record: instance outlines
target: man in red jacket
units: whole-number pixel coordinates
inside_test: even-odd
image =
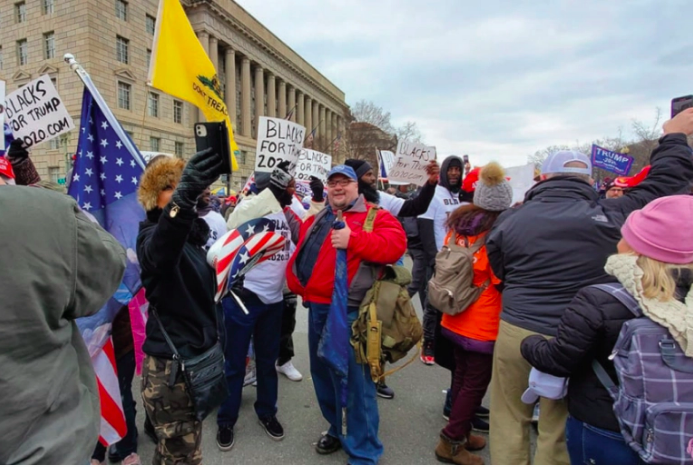
[[[379,417],[376,398],[376,389],[367,366],[356,364],[353,348],[349,346],[347,422],[347,436],[342,436],[342,413],[339,409],[338,391],[340,380],[318,355],[318,347],[330,309],[334,284],[337,249],[345,249],[347,253],[348,298],[347,309],[349,326],[357,318],[359,306],[368,289],[373,285],[378,266],[395,262],[404,254],[406,247],[406,236],[398,220],[385,210],[378,210],[371,232],[365,232],[363,228],[369,210],[378,208],[366,202],[363,196],[358,193],[357,177],[352,167],[335,166],[328,175],[327,189],[329,205],[319,213],[305,221],[301,229],[298,247],[289,262],[287,270],[288,285],[293,292],[303,297],[309,309],[309,347],[312,377],[318,401],[323,415],[330,425],[328,432],[319,441],[315,449],[321,454],[329,454],[343,447],[347,453],[351,464],[376,464],[384,451],[378,436]],[[338,211],[342,211],[345,228],[334,231],[332,227]]]

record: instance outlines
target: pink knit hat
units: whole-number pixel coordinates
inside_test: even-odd
[[[622,237],[637,253],[664,263],[677,264],[684,264],[693,263],[693,196],[687,195],[677,195],[660,198],[646,205],[643,209],[632,212],[621,229]]]

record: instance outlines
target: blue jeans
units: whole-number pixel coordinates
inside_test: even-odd
[[[572,465],[632,465],[643,464],[637,453],[626,444],[621,433],[601,429],[579,421],[571,416],[566,423],[566,435],[567,447]]]
[[[257,399],[254,406],[258,417],[274,416],[277,412],[278,380],[275,364],[278,357],[282,317],[284,305],[282,301],[271,304],[265,304],[253,294],[250,298],[245,299],[244,303],[249,312],[247,316],[232,296],[223,300],[226,334],[225,357],[225,370],[229,391],[229,395],[218,411],[217,422],[219,426],[225,425],[233,427],[237,421],[240,409],[247,356],[251,338],[253,339],[255,353],[257,374]]]
[[[328,434],[339,439],[343,448],[349,457],[349,463],[353,465],[366,465],[377,464],[383,452],[383,447],[378,437],[379,417],[375,384],[372,380],[368,366],[356,363],[353,348],[349,348],[348,398],[347,405],[347,437],[342,436],[342,414],[338,407],[340,380],[322,360],[317,356],[318,344],[325,325],[330,305],[309,303],[309,347],[311,375],[321,412],[330,425]],[[351,306],[348,310],[348,319],[350,326],[358,315],[358,309]]]

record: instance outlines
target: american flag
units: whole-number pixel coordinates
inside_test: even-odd
[[[139,265],[136,255],[136,239],[140,223],[146,215],[138,203],[136,192],[143,169],[142,158],[134,144],[107,107],[100,107],[99,101],[104,102],[96,90],[94,96],[86,87],[84,91],[77,153],[69,186],[69,195],[76,199],[81,209],[96,221],[126,248],[128,262],[123,281],[116,293],[95,315],[78,320],[78,325],[89,350],[97,377],[101,399],[101,426],[100,441],[107,446],[122,438],[126,430],[110,336],[113,319],[141,287]]]

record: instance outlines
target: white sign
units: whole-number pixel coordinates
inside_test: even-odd
[[[535,184],[534,179],[534,164],[529,164],[522,166],[505,168],[506,176],[510,178],[509,183],[513,190],[513,204],[523,201],[526,193]]]
[[[430,161],[436,160],[436,151],[435,147],[426,146],[416,143],[404,142],[400,142],[397,149],[396,160],[388,174],[388,182],[398,184],[415,184],[422,187],[428,180],[428,175],[426,172],[426,167]]]
[[[48,75],[44,75],[8,95],[6,99],[6,117],[15,138],[23,140],[27,148],[52,139],[75,128],[74,123]]]
[[[326,183],[327,179],[327,175],[331,168],[332,164],[332,156],[309,149],[302,149],[299,155],[298,161],[295,172],[295,177],[297,181],[310,181],[310,177],[312,176],[316,177]]]
[[[280,163],[287,160],[291,162],[290,172],[298,161],[300,151],[302,150],[305,137],[305,127],[284,119],[265,117],[260,117],[258,125],[255,170],[257,172],[272,172],[277,166]]]
[[[404,182],[394,182],[389,179],[389,174],[395,162],[395,154],[390,151],[383,151],[379,150],[377,151],[380,163],[379,170],[379,177],[387,180],[390,185],[407,185],[410,183]]]
[[[5,113],[4,109],[5,101],[5,82],[2,80],[0,80],[0,151],[4,151],[5,147],[4,124]]]

